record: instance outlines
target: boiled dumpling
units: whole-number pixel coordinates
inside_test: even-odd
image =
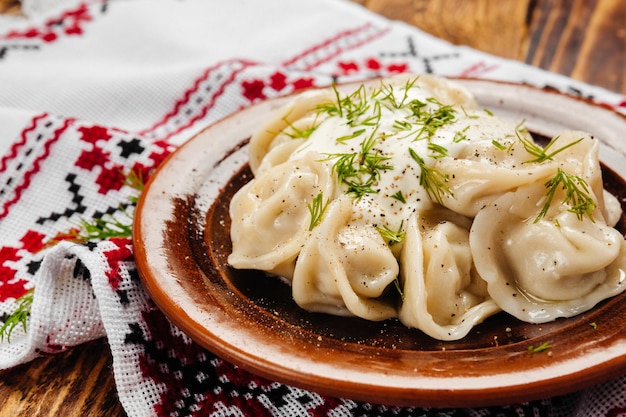
[[[321,222],[313,231],[303,246],[297,262],[292,283],[293,298],[300,307],[313,312],[322,312],[346,316],[355,316],[374,321],[378,321],[396,316],[395,298],[391,297],[386,301],[382,296],[398,276],[399,268],[396,259],[376,228],[370,225],[359,226],[350,224],[353,215],[351,198],[342,196],[331,203]]]
[[[258,269],[290,279],[292,277],[296,259],[307,236],[311,217],[309,207],[318,194],[332,195],[335,182],[326,166],[316,162],[320,157],[315,154],[309,154],[297,161],[289,161],[279,165],[255,178],[239,190],[233,198],[230,205],[232,251],[227,261],[235,268]]]
[[[293,100],[276,112],[264,125],[260,127],[250,139],[249,158],[249,164],[252,171],[255,175],[263,159],[270,150],[274,147],[298,137],[307,135],[298,132],[308,131],[317,124],[318,113],[316,109],[317,105],[331,100],[334,96],[331,90],[327,89],[321,89],[319,90],[310,90],[295,96]]]
[[[537,323],[551,321],[559,317],[570,317],[590,309],[600,301],[623,291],[626,284],[626,245],[623,236],[616,230],[606,225],[598,211],[593,219],[586,217],[580,218],[574,213],[563,208],[538,219],[545,187],[540,182],[503,195],[492,202],[479,212],[475,218],[470,232],[470,243],[476,268],[480,274],[488,283],[489,294],[502,309],[523,321]]]
[[[403,299],[398,318],[407,326],[417,328],[434,338],[441,340],[457,340],[466,336],[473,327],[501,309],[490,298],[487,292],[486,284],[474,269],[469,243],[469,220],[460,225],[444,218],[455,219],[453,215],[433,217],[430,212],[410,217],[406,233],[405,242],[400,260],[402,265],[401,276]]]

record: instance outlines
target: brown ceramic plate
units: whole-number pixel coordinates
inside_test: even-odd
[[[459,342],[440,342],[391,320],[380,323],[304,312],[293,303],[288,286],[254,271],[239,271],[229,268],[226,262],[230,249],[228,205],[232,194],[251,177],[247,165],[247,142],[250,135],[268,115],[286,101],[276,98],[251,107],[205,129],[177,150],[157,171],[140,199],[136,214],[134,234],[135,255],[141,278],[154,301],[177,326],[199,344],[240,367],[264,377],[330,395],[387,404],[444,407],[484,406],[525,401],[571,392],[625,373],[626,365],[626,293],[602,303],[588,313],[543,325],[524,324],[503,313],[490,318]],[[584,129],[601,139],[606,185],[626,206],[626,137],[626,117],[605,108],[557,92],[516,84],[474,80],[461,80],[476,96],[481,105],[515,121],[525,119],[530,131],[550,137],[565,129]],[[530,354],[528,347],[545,344],[552,346],[549,350]],[[619,227],[625,229],[624,217]]]

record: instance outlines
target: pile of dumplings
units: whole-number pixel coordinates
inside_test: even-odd
[[[232,252],[227,260],[232,268],[261,270],[290,284],[294,301],[305,310],[377,321],[393,318],[438,340],[460,340],[487,317],[503,311],[525,322],[540,323],[573,316],[593,308],[598,302],[621,293],[626,287],[626,240],[615,227],[623,212],[618,200],[604,189],[598,153],[599,141],[587,133],[567,130],[540,147],[520,121],[506,121],[481,108],[467,90],[452,80],[426,75],[404,75],[381,80],[346,91],[335,86],[300,93],[262,125],[249,142],[249,165],[255,177],[235,194],[230,204]]]

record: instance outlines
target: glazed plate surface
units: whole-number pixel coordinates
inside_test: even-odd
[[[461,341],[441,342],[392,320],[379,323],[305,312],[293,302],[289,286],[255,271],[234,270],[226,264],[230,249],[228,205],[233,194],[252,177],[247,166],[247,143],[252,132],[289,97],[262,102],[210,126],[184,144],[162,164],[145,189],[136,211],[133,240],[138,269],[149,294],[168,318],[196,342],[242,368],[267,378],[325,394],[391,405],[446,407],[474,407],[522,402],[571,392],[626,373],[626,293],[604,302],[580,316],[540,325],[523,323],[502,312],[486,320]],[[550,138],[566,129],[585,130],[602,141],[600,156],[604,166],[605,186],[626,206],[626,116],[578,98],[523,85],[480,80],[458,80],[474,94],[481,106],[516,122],[524,121],[531,132]],[[531,354],[528,347],[549,344],[550,349]],[[623,215],[618,228],[624,234],[626,221]]]

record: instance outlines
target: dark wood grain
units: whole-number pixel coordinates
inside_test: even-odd
[[[528,32],[527,17],[528,11],[533,9],[531,0],[392,0],[353,0],[371,10],[389,18],[409,23],[427,32],[456,44],[467,45],[483,51],[507,58],[519,59],[525,56],[529,37]]]
[[[39,358],[30,363],[8,370],[0,372],[0,415],[20,417],[45,416],[125,416],[124,411],[118,399],[111,367],[112,361],[110,350],[105,340],[101,339],[80,346],[55,356]]]
[[[18,0],[0,0],[0,13],[6,14],[10,14],[14,15],[20,13],[20,1]]]
[[[466,45],[491,54],[524,62],[617,92],[626,94],[626,1],[620,0],[394,0],[352,0],[376,12],[392,19],[405,21],[427,32],[456,44]]]
[[[573,78],[604,87],[617,92],[626,93],[626,3],[622,0],[552,0],[538,3],[534,10],[530,24],[530,42],[527,55],[524,59],[527,63],[570,76]]]
[[[427,32],[456,44],[463,44],[498,56],[513,59],[626,94],[626,1],[621,0],[354,0],[371,10],[389,18],[407,22]],[[98,340],[75,348],[68,352],[52,357],[39,358],[28,364],[0,373],[0,415],[21,416],[123,416],[124,412],[118,400],[111,368],[111,353],[105,340]],[[0,0],[0,13],[20,14],[20,3],[16,0]]]

